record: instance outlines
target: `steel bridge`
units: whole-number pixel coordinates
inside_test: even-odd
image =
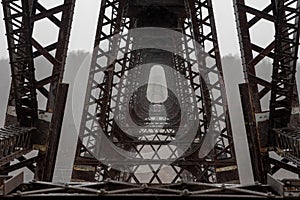
[[[2,0],[12,80],[5,123],[0,130],[0,181],[2,197],[40,197],[63,196],[78,197],[83,196],[112,198],[116,197],[129,198],[208,198],[284,198],[300,196],[300,108],[295,77],[299,50],[300,0],[264,0],[267,6],[259,9],[246,0],[233,0],[241,52],[242,66],[246,82],[239,85],[246,130],[255,184],[246,186],[240,185],[237,165],[232,132],[226,96],[212,0],[102,0],[99,16],[85,99],[74,162],[71,182],[62,184],[52,182],[68,91],[68,83],[62,83],[76,0],[60,0],[60,4],[49,8],[44,0]],[[35,24],[45,19],[58,29],[56,41],[49,41],[46,46],[39,42],[34,33],[40,27]],[[272,24],[272,30],[267,30],[273,40],[267,44],[261,44],[254,39],[259,34],[256,25],[264,22]],[[15,171],[26,167],[34,173],[34,181],[23,184],[23,174],[8,176]],[[281,169],[295,173],[295,179],[278,180],[271,176]],[[260,75],[258,65],[266,59],[273,64],[268,77]],[[42,67],[35,60],[44,58],[52,67],[42,79],[39,74]],[[25,154],[38,152],[29,158]],[[280,159],[270,156],[275,152]],[[264,102],[269,102],[266,110]]]

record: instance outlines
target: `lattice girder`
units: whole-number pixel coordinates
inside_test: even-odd
[[[299,121],[297,115],[294,111],[299,105],[295,79],[296,68],[299,40],[299,1],[294,0],[280,1],[272,1],[267,0],[263,1],[265,7],[256,7],[246,0],[235,0],[234,5],[237,22],[238,32],[241,48],[241,53],[245,79],[246,83],[240,85],[245,123],[253,169],[254,179],[261,182],[266,182],[267,173],[274,173],[278,170],[272,170],[270,164],[275,165],[274,169],[283,167],[277,166],[269,156],[269,151],[276,149],[276,145],[275,141],[276,135],[273,131],[274,128],[286,127],[290,125],[296,125]],[[270,28],[269,37],[270,41],[260,41],[256,36],[260,35],[258,27],[264,26]],[[267,62],[273,62],[268,65]]]
[[[185,102],[186,98],[183,87],[191,87],[196,96],[196,105],[200,122],[195,140],[195,145],[190,147],[190,155],[171,164],[169,170],[176,174],[170,182],[175,182],[183,178],[182,172],[189,176],[188,180],[209,182],[237,180],[237,170],[229,117],[227,112],[226,97],[222,80],[222,70],[216,34],[211,1],[171,1],[159,3],[146,2],[106,0],[102,2],[101,6],[94,51],[92,60],[80,133],[80,138],[75,160],[73,174],[74,181],[81,178],[80,172],[88,174],[87,180],[102,180],[109,178],[126,181],[141,182],[164,182],[156,165],[163,165],[164,161],[159,153],[163,145],[167,146],[172,140],[170,136],[176,132],[176,124],[179,119],[174,112],[180,115],[180,111],[176,108],[176,101],[170,99],[166,105],[167,109],[172,109],[171,121],[166,121],[174,125],[163,129],[166,136],[163,140],[157,136],[150,139],[145,136],[139,138],[126,135],[118,126],[115,120],[116,113],[122,113],[122,107],[126,106],[124,102],[134,102],[129,104],[137,122],[145,125],[149,119],[146,108],[152,105],[140,94],[145,93],[145,89],[139,89],[131,98],[127,93],[141,83],[150,71],[141,70],[135,66],[149,63],[148,57],[152,57],[156,63],[172,65],[177,73],[165,73],[172,77],[167,82],[178,77],[182,76],[188,81],[177,81],[174,85],[179,95],[178,102]],[[147,35],[137,38],[131,37],[129,29],[134,28],[149,27],[154,26],[169,28],[179,31],[185,35],[183,43],[176,48],[179,56],[166,54],[162,51],[155,51],[147,49],[131,51],[132,48],[138,48],[138,40],[147,41]],[[101,142],[97,133],[99,126],[108,139],[118,147],[122,147],[124,150],[138,152],[139,157],[145,159],[145,164],[133,161],[122,163],[126,165],[132,165],[131,172],[125,173],[112,169],[104,163],[97,166],[97,160],[89,167],[84,164],[83,160],[87,161],[93,158],[95,153],[101,151]],[[198,155],[200,151],[200,142],[205,137],[209,122],[219,134],[216,145],[208,156],[200,159]],[[195,56],[199,52],[194,51],[193,38],[200,44],[210,60],[209,66],[201,79],[200,70],[192,66],[200,62]],[[157,120],[149,127],[144,129],[141,133],[146,134],[155,133],[160,134],[161,130],[154,128],[165,122]],[[150,172],[149,179],[140,180],[139,174],[142,168],[147,168]],[[161,18],[154,13],[163,13],[174,18]],[[147,150],[155,152],[144,157],[142,152]],[[170,147],[170,157],[176,156],[176,151]],[[209,86],[205,82],[215,76],[216,82],[209,81]],[[112,163],[121,161],[105,158]],[[120,115],[119,119],[126,119],[126,115]],[[227,164],[229,170],[222,171]],[[170,38],[160,38],[158,40],[165,40]],[[160,159],[153,161],[154,158]]]

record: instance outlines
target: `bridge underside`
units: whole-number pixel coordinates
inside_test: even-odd
[[[76,181],[102,181],[108,178],[115,180],[133,183],[175,183],[179,181],[212,182],[238,182],[239,180],[229,116],[227,108],[222,69],[212,5],[211,1],[132,1],[107,0],[102,1],[89,77],[86,97],[72,179]],[[164,89],[167,94],[165,100],[158,102],[149,100],[148,94],[149,90],[156,96],[162,95]],[[160,68],[156,75],[156,80],[151,80],[151,71],[156,68]],[[210,148],[206,154],[200,157],[206,144]],[[110,151],[106,156],[100,157],[106,151]],[[166,84],[158,84],[163,79]],[[213,137],[210,142],[207,138]]]
[[[6,198],[10,198],[13,197],[23,199],[40,198],[51,199],[54,197],[67,197],[71,199],[75,198],[108,199],[139,199],[143,198],[148,199],[200,199],[244,199],[289,199],[297,197],[299,188],[299,180],[286,179],[281,182],[268,176],[268,185],[257,184],[249,185],[214,184],[189,182],[172,184],[137,184],[121,182],[111,180],[107,180],[102,182],[81,182],[59,183],[42,182],[36,181],[26,184],[21,184],[20,178],[14,178],[6,180],[2,192],[7,193]]]
[[[230,120],[227,105],[221,60],[215,23],[212,0],[102,0],[89,77],[72,176],[72,183],[51,183],[53,175],[68,89],[68,85],[62,83],[75,0],[61,0],[61,4],[49,8],[40,0],[2,0],[5,20],[12,78],[12,83],[7,109],[5,127],[0,129],[0,197],[41,198],[63,197],[80,198],[168,199],[179,198],[237,198],[270,199],[299,197],[300,185],[299,179],[276,180],[271,176],[283,169],[300,176],[300,111],[295,74],[297,65],[300,27],[300,0],[267,0],[264,8],[255,7],[246,0],[233,0],[246,82],[240,85],[240,90],[254,178],[258,183],[245,186],[240,185]],[[57,29],[55,41],[48,41],[44,46],[34,34],[41,20],[47,20]],[[266,44],[255,41],[256,25],[261,23],[272,24],[274,30],[269,32],[272,41]],[[26,167],[35,174],[35,180],[24,184],[24,173],[12,177],[7,174]],[[43,78],[38,76],[40,68],[36,58],[42,58],[50,63],[51,68]],[[257,69],[260,63],[265,60],[272,61],[269,77],[262,76]],[[38,155],[28,158],[26,154],[36,150]],[[149,30],[153,32],[135,32],[130,30]],[[268,102],[267,110],[263,109],[265,98]],[[270,156],[272,152],[277,153],[278,159]],[[42,98],[44,103],[36,101]]]

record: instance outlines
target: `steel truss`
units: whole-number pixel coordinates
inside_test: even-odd
[[[64,110],[65,102],[67,93],[68,85],[61,83],[62,81],[68,45],[75,0],[67,0],[61,1],[60,5],[51,7],[45,6],[43,0],[2,0],[6,29],[12,77],[12,83],[9,101],[7,110],[6,127],[14,126],[19,127],[14,134],[11,128],[11,135],[17,135],[20,129],[28,130],[26,127],[34,127],[36,132],[27,146],[27,150],[39,150],[39,156],[28,161],[18,153],[10,156],[10,160],[6,160],[6,171],[16,170],[18,165],[23,167],[26,166],[34,171],[37,179],[51,181],[52,179]],[[42,44],[34,34],[40,27],[36,24],[43,20],[47,20],[58,29],[56,41],[47,41],[46,45]],[[51,68],[46,70],[48,74],[41,78],[38,78],[43,71],[42,66],[38,66],[36,61],[39,57],[48,61]],[[8,169],[7,166],[14,158],[23,161]],[[46,105],[37,102],[37,94],[45,99]],[[13,146],[18,145],[19,140],[15,139]],[[37,164],[36,168],[33,163]]]
[[[1,160],[0,166],[3,166],[16,157],[18,157],[22,156],[30,151],[31,151],[31,141],[33,136],[34,130],[33,128],[24,128],[12,127],[13,126],[5,128],[0,129],[0,150],[1,148],[0,157],[0,162]],[[4,169],[1,169],[2,173]]]
[[[50,8],[43,6],[42,0],[2,0],[4,12],[12,77],[12,82],[5,127],[0,130],[0,196],[25,198],[40,197],[52,198],[54,196],[109,198],[119,197],[126,198],[222,198],[283,198],[299,196],[299,180],[285,180],[281,182],[266,175],[275,173],[282,168],[300,175],[299,147],[299,104],[295,78],[299,41],[299,26],[300,0],[266,0],[268,5],[262,9],[252,7],[246,0],[234,0],[246,83],[240,85],[244,115],[255,180],[269,185],[256,184],[247,186],[228,184],[208,184],[210,183],[238,182],[237,168],[229,117],[226,105],[226,97],[222,80],[223,76],[211,0],[165,0],[154,4],[150,1],[127,0],[102,0],[85,105],[72,177],[74,181],[101,181],[92,182],[51,183],[56,157],[68,86],[62,82],[75,0],[62,0],[61,5]],[[166,28],[181,32],[183,41],[178,45],[174,44],[176,54],[157,49],[145,49],[131,50],[140,44],[138,40],[147,40],[148,34],[138,39],[130,34],[131,28],[152,27],[154,26]],[[170,66],[174,71],[163,68],[168,86],[173,88],[178,97],[168,88],[168,99],[162,104],[156,104],[148,100],[146,96],[148,86],[135,87],[149,79],[150,70],[142,70],[136,66],[152,63]],[[94,126],[99,123],[107,138],[116,146],[137,154],[140,158],[144,158],[145,162],[119,161],[108,157],[109,164],[119,164],[130,167],[131,171],[123,172],[93,158],[93,152],[101,151],[101,144]],[[170,145],[180,126],[180,120],[193,116],[193,112],[188,112],[186,118],[182,118],[185,109],[192,105],[196,107],[199,124],[196,136],[187,151],[181,156],[177,156],[178,150]],[[265,20],[274,25],[275,38],[270,44],[263,45],[255,43],[251,33],[255,32],[254,26]],[[46,19],[58,28],[58,39],[42,45],[34,35],[38,22]],[[214,147],[204,158],[200,158],[201,148],[208,134],[208,124],[212,125],[220,134]],[[138,133],[144,135],[139,137],[128,134],[121,129],[115,119],[126,125],[130,116],[136,124],[145,127]],[[23,184],[23,173],[11,178],[6,174],[25,167],[35,173],[35,181]],[[272,76],[267,78],[259,76],[257,67],[264,59],[272,59]],[[37,63],[37,58],[47,59],[52,67],[47,76],[38,80],[40,68]],[[164,146],[168,149],[169,157],[177,159],[170,164],[163,167],[165,159],[160,151]],[[205,51],[206,60],[199,58],[195,45],[195,41],[201,44],[201,50]],[[284,158],[278,161],[268,155],[272,149]],[[24,155],[34,150],[39,150],[39,155],[27,159]],[[139,175],[146,166],[151,170],[145,179]],[[44,106],[36,101],[39,94],[43,96],[46,102]],[[266,97],[269,101],[268,112],[263,109],[263,101]],[[197,63],[208,66],[201,71],[193,66]],[[153,150],[152,159],[144,155],[143,151]],[[158,37],[158,41],[169,39],[167,35]],[[190,88],[195,94],[195,98],[185,89]],[[208,77],[217,77],[213,83]],[[127,100],[130,115],[126,112]],[[18,161],[15,165],[10,161]],[[135,90],[131,96],[130,90]],[[116,56],[123,53],[121,58]]]
[[[108,178],[125,182],[140,183],[175,183],[182,180],[200,182],[225,182],[238,180],[238,175],[232,136],[229,117],[226,105],[226,97],[222,80],[222,69],[211,0],[191,1],[164,1],[154,4],[150,1],[135,1],[103,0],[101,6],[88,84],[77,150],[72,177],[74,181],[78,180],[93,181],[102,181]],[[141,73],[137,66],[153,62],[172,66],[178,73],[169,73],[166,77],[168,85],[173,85],[181,96],[176,100],[171,94],[165,104],[168,120],[163,129],[163,133],[166,137],[162,139],[159,132],[156,128],[158,124],[165,123],[160,120],[152,122],[147,128],[143,129],[145,135],[152,133],[156,133],[152,139],[145,137],[130,137],[118,127],[115,118],[120,116],[126,121],[127,117],[132,117],[135,122],[145,126],[149,121],[149,110],[156,108],[156,115],[161,116],[159,109],[145,98],[146,87],[139,88],[132,96],[128,95],[128,91],[143,80],[148,78],[150,71]],[[168,145],[172,140],[172,135],[176,134],[181,111],[178,107],[178,102],[185,102],[195,103],[200,121],[196,136],[187,153],[168,166],[166,173],[153,165],[160,165],[166,158],[160,157],[159,148],[168,147],[170,156],[176,156],[176,150]],[[138,40],[147,40],[147,35],[136,38],[130,35],[129,29],[158,26],[178,31],[183,35],[184,41],[177,47],[178,55],[160,50],[143,49],[131,51],[133,47],[138,45]],[[132,171],[123,173],[117,170],[111,169],[109,165],[98,161],[93,154],[101,149],[101,142],[99,138],[97,125],[98,123],[106,136],[113,144],[126,150],[135,152],[143,159],[142,152],[148,149],[154,152],[152,158],[161,158],[157,160],[150,159],[145,164],[128,162],[105,158],[112,164],[132,166]],[[199,158],[200,147],[206,135],[206,130],[209,123],[220,133],[216,144],[211,152],[204,158]],[[193,40],[201,44],[202,49],[210,60],[210,68],[204,71],[205,76],[201,78],[199,69],[192,67],[195,63],[203,62],[197,57]],[[184,85],[190,86],[196,95],[196,101],[186,97],[183,89]],[[138,175],[141,167],[149,167],[148,178],[143,179]],[[124,110],[126,99],[130,99],[130,110],[131,116],[124,115]],[[170,179],[166,180],[163,173],[174,174]],[[204,78],[215,76],[216,80],[212,82]],[[177,81],[179,76],[184,76],[187,81]],[[116,56],[120,54],[124,55],[120,58]],[[162,36],[161,40],[167,39]]]
[[[245,123],[252,163],[254,177],[256,181],[266,182],[266,173],[274,173],[283,168],[299,174],[298,170],[285,163],[290,162],[285,158],[280,161],[278,161],[269,157],[269,151],[275,150],[284,151],[283,147],[295,145],[292,141],[286,140],[281,131],[274,132],[274,129],[287,128],[288,126],[297,127],[299,123],[299,112],[297,112],[299,105],[295,78],[299,41],[299,23],[300,1],[294,0],[278,1],[274,0],[270,1],[265,1],[266,5],[264,8],[254,8],[251,4],[244,0],[235,0],[234,3],[241,49],[242,59],[246,83],[240,85]],[[275,39],[268,44],[260,44],[254,40],[258,30],[256,26],[262,22],[272,24],[274,32],[270,31],[270,37]],[[266,59],[270,59],[273,63],[272,71],[268,77],[259,74],[259,64]],[[269,99],[269,104],[268,109],[264,108],[265,99]]]
[[[36,181],[25,184],[20,184],[17,179],[6,180],[6,187],[3,192],[7,193],[4,197],[9,198],[13,197],[18,198],[31,198],[36,197],[51,198],[55,197],[82,198],[94,198],[111,199],[115,198],[132,199],[144,198],[149,199],[167,199],[174,198],[178,199],[187,198],[197,198],[208,199],[212,198],[225,199],[239,198],[264,199],[283,199],[297,195],[296,191],[299,186],[297,186],[298,182],[286,184],[280,183],[281,187],[275,187],[279,185],[272,184],[272,186],[259,184],[247,185],[215,184],[188,182],[184,183],[164,184],[141,184],[120,182],[111,180],[107,180],[100,182],[70,182],[66,184]],[[291,185],[294,189],[290,190]]]

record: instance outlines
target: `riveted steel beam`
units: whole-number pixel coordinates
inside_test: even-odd
[[[238,176],[229,117],[225,103],[226,99],[222,77],[223,76],[221,62],[211,1],[130,1],[106,0],[101,3],[98,25],[85,102],[78,145],[73,170],[73,180],[95,180],[102,181],[109,178],[126,182],[135,182],[162,183],[169,182],[174,183],[180,180],[187,180],[200,182],[215,182],[238,181]],[[177,149],[168,144],[176,134],[181,120],[182,111],[179,107],[179,102],[183,105],[195,105],[197,118],[199,118],[199,126],[195,137],[188,151],[174,163],[166,166],[172,175],[168,180],[162,175],[164,168],[160,169],[167,158],[162,158],[161,149],[166,148],[170,157],[176,157]],[[133,28],[144,28],[147,27],[160,27],[178,31],[183,34],[183,41],[176,47],[178,54],[174,54],[160,49],[144,49],[130,50],[134,47],[138,46],[140,41],[148,41],[154,37],[147,35],[131,36],[129,30]],[[156,63],[161,66],[166,65],[174,70],[164,69],[166,84],[180,95],[176,98],[170,90],[167,100],[161,105],[156,105],[147,98],[147,86],[139,87],[130,97],[127,93],[144,81],[149,79],[150,69],[137,67],[148,63]],[[162,160],[148,160],[146,165],[133,161],[122,161],[108,156],[105,160],[113,165],[118,165],[132,166],[130,171],[122,172],[112,168],[108,165],[97,160],[93,154],[102,148],[98,130],[98,126],[102,129],[105,135],[115,146],[120,147],[127,151],[137,153],[137,156],[146,159],[144,152],[149,150],[153,152],[152,158],[158,158]],[[193,45],[195,41],[200,44],[201,50],[205,51],[211,61],[204,77],[217,76],[217,81],[207,86],[206,81],[201,77],[199,69],[192,66],[201,61],[194,57],[198,53]],[[198,156],[201,144],[204,140],[210,122],[219,134],[215,146],[205,159]],[[126,124],[128,118],[132,118],[135,123],[143,127],[139,134],[145,134],[138,137],[133,136],[121,129],[113,118],[118,118],[120,123]],[[160,35],[154,42],[172,40],[169,35]],[[144,180],[140,174],[144,167],[149,168],[148,178]],[[162,107],[166,107],[166,121],[163,117]],[[195,100],[191,92],[185,92],[188,86],[195,94]],[[121,58],[117,56],[119,52],[125,55]],[[128,106],[130,115],[126,114],[126,106]],[[152,139],[147,136],[155,133]],[[180,77],[184,77],[185,81],[181,81]],[[124,105],[128,99],[129,105]],[[150,117],[149,111],[153,111]]]
[[[44,164],[40,161],[46,158],[45,154],[51,154],[57,150],[57,147],[49,144],[58,143],[59,139],[60,129],[54,127],[59,127],[62,122],[62,116],[52,117],[54,112],[63,114],[64,106],[56,107],[58,96],[62,96],[65,94],[59,94],[58,87],[62,81],[68,46],[75,0],[62,0],[58,5],[50,6],[45,6],[44,0],[32,0],[28,1],[18,0],[3,0],[4,18],[6,27],[8,46],[12,76],[12,85],[8,105],[5,126],[36,127],[37,133],[30,144],[31,148],[39,150],[39,158],[37,164],[37,171],[43,171],[50,166]],[[39,36],[34,34],[41,28],[39,25],[43,20],[47,20],[58,30],[55,41],[51,41],[50,37],[46,44],[39,40]],[[39,66],[37,60],[42,58],[49,62],[50,70],[47,70],[47,74],[41,78],[40,74],[44,71],[43,66]],[[45,105],[37,101],[38,96],[45,99]],[[41,174],[36,172],[37,179],[43,179]],[[21,155],[16,155],[11,158],[17,158]]]
[[[299,122],[299,115],[294,112],[299,106],[295,78],[299,41],[299,1],[295,0],[279,1],[273,1],[265,0],[265,8],[258,8],[244,0],[234,0],[234,5],[240,43],[242,60],[245,78],[246,83],[240,86],[240,90],[242,98],[245,123],[251,158],[254,177],[256,181],[267,182],[267,173],[272,173],[269,156],[269,151],[278,151],[278,146],[275,138],[279,135],[274,133],[274,128],[285,128],[289,126],[298,126]],[[273,27],[269,30],[271,41],[267,43],[263,43],[257,39],[258,33],[257,27],[263,24],[271,24]],[[273,63],[268,65],[265,61]],[[262,74],[262,67],[264,71]]]

